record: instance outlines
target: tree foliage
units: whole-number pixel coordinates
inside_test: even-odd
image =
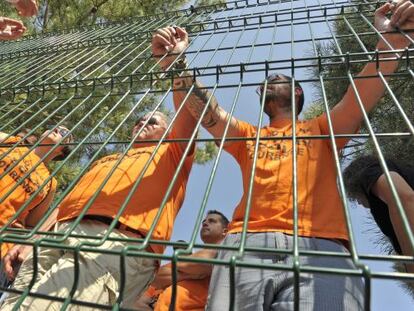
[[[149,0],[125,0],[121,1],[113,0],[39,0],[39,13],[36,18],[24,19],[32,32],[60,31],[64,29],[76,27],[93,25],[99,22],[112,22],[123,21],[141,16],[149,15],[166,12],[180,8],[189,1],[187,0],[161,1]],[[4,15],[17,17],[16,11],[5,2],[0,2],[0,8]]]
[[[352,61],[357,61],[364,58],[363,54],[358,55],[354,54],[364,52],[354,33],[358,34],[365,48],[369,51],[375,51],[375,46],[378,39],[376,35],[372,34],[372,27],[361,17],[360,8],[348,9],[347,13],[354,13],[348,18],[340,19],[333,23],[333,29],[338,41],[338,46],[334,41],[324,44],[319,44],[318,51],[322,57],[326,57],[322,63],[323,71],[319,72],[319,66],[314,67],[311,73],[316,79],[320,74],[323,78],[328,104],[331,108],[342,99],[349,85],[347,74],[348,70],[355,76],[362,68],[364,64],[353,64]],[[408,127],[402,118],[396,101],[394,101],[390,93],[386,93],[374,109],[369,114],[370,123],[375,133],[395,133],[408,132]],[[382,138],[378,137],[380,150],[386,158],[402,160],[407,163],[414,164],[414,159],[412,155],[414,151],[414,143],[411,136],[393,136]],[[414,118],[414,83],[412,77],[406,74],[393,77],[388,82],[393,94],[411,122]],[[346,162],[366,154],[378,154],[372,139],[359,139],[351,142],[342,159]],[[323,100],[320,83],[315,83],[315,87],[319,92],[319,96],[305,115],[306,119],[321,114],[324,110]],[[381,233],[375,223],[374,230],[376,236],[373,240],[387,253],[392,253],[392,247],[387,237]],[[414,295],[414,282],[402,282],[401,285],[409,295]],[[349,53],[349,67],[345,56],[339,63],[338,59],[329,57]],[[397,72],[407,73],[406,64],[401,63]],[[401,272],[405,272],[401,264],[395,263],[394,270]],[[368,133],[367,124],[363,123],[360,130],[361,133]],[[338,65],[327,65],[333,61],[337,61]],[[374,224],[373,218],[369,216],[369,223]],[[370,35],[361,35],[366,33],[371,33]]]
[[[39,0],[39,15],[35,18],[22,18],[29,30],[27,32],[32,33],[58,31],[75,27],[88,26],[104,22],[124,22],[129,19],[132,20],[137,17],[163,13],[179,9],[189,4],[189,0],[160,1],[154,0],[125,0],[121,1],[117,0]],[[0,1],[0,11],[2,15],[20,19],[13,7],[4,1]],[[194,4],[195,7],[200,7],[221,4],[225,3],[225,0],[197,0]]]
[[[346,10],[349,14],[333,23],[333,28],[337,39],[338,45],[333,41],[323,44],[319,44],[318,51],[323,58],[321,67],[323,71],[319,72],[319,66],[314,67],[312,74],[315,78],[320,74],[323,78],[328,103],[331,108],[342,99],[349,85],[347,74],[348,68],[353,77],[357,75],[364,65],[358,62],[368,58],[363,54],[364,50],[358,39],[360,39],[367,51],[374,51],[378,38],[373,32],[371,27],[361,16],[360,7]],[[414,93],[414,85],[412,77],[407,74],[405,62],[402,62],[398,71],[406,74],[393,77],[389,82],[392,93],[387,92],[373,111],[369,115],[371,125],[376,133],[393,133],[408,132],[408,127],[402,117],[397,104],[391,97],[394,95],[409,119],[414,121],[414,107],[413,103]],[[382,153],[387,157],[392,158],[396,157],[407,162],[414,164],[414,159],[411,155],[414,150],[414,143],[411,137],[401,136],[399,137],[378,138]],[[360,140],[353,144],[359,146],[344,154],[354,155],[377,152],[372,139],[366,140]],[[319,97],[315,101],[315,106],[307,113],[308,117],[324,112],[320,82],[314,84],[319,93]],[[361,133],[368,133],[367,126],[364,122],[361,128]],[[349,53],[349,63],[347,64],[346,53]],[[343,54],[345,58],[332,57]],[[372,24],[374,19],[368,17]],[[354,35],[358,33],[358,38]]]
[[[23,65],[13,68],[4,63],[2,70],[13,69],[13,75],[21,77],[30,77],[27,84],[35,81],[42,86],[42,81],[53,81],[67,87],[58,90],[43,91],[33,88],[26,92],[24,88],[12,95],[3,93],[0,97],[0,111],[8,114],[8,124],[3,123],[1,131],[16,134],[22,126],[36,129],[36,134],[40,135],[46,126],[61,123],[72,129],[77,143],[85,141],[58,172],[59,189],[63,190],[70,181],[74,179],[89,160],[124,150],[131,139],[131,128],[138,116],[153,110],[162,98],[162,90],[168,89],[170,81],[160,81],[151,89],[161,91],[143,95],[150,88],[150,81],[135,79],[133,85],[128,82],[111,85],[107,80],[122,70],[122,75],[134,75],[141,77],[149,72],[154,65],[148,42],[140,47],[140,42],[132,42],[131,49],[138,46],[138,51],[125,58],[128,51],[116,55],[124,46],[117,49],[112,45],[78,47],[77,56],[66,66],[56,67],[56,62],[46,62],[41,68],[37,65],[39,56],[27,56]],[[111,22],[133,23],[137,16],[149,15],[181,8],[188,0],[164,1],[150,1],[127,0],[123,1],[107,0],[42,0],[40,4],[39,17],[23,20],[32,33],[55,31],[57,35],[66,36],[60,31],[71,28],[80,35],[84,32],[94,28],[83,27],[103,22],[101,29],[112,26],[104,22]],[[202,164],[210,160],[217,153],[214,143],[199,144],[196,156],[196,162]],[[14,9],[4,2],[0,0],[0,10],[7,16],[19,18]],[[102,85],[89,83],[77,88],[73,86],[79,81],[99,78],[107,81]],[[49,56],[65,59],[68,52],[64,50]],[[86,61],[83,55],[95,48],[94,57]],[[199,1],[198,5],[207,5],[221,1]],[[133,59],[137,54],[142,52],[141,58]],[[168,113],[163,104],[159,109]],[[52,169],[60,164],[53,163]],[[102,149],[104,142],[110,142]],[[45,40],[40,37],[32,40]]]

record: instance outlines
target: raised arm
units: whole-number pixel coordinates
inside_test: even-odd
[[[386,3],[375,12],[375,26],[378,31],[393,31],[397,27],[402,30],[414,28],[414,4],[407,0],[403,0],[395,4]],[[335,134],[346,134],[355,132],[358,129],[363,118],[354,90],[350,84],[342,100],[334,107],[330,113],[334,128]],[[380,77],[365,79],[355,79],[355,85],[365,110],[368,112],[372,110],[384,93],[385,87]],[[397,69],[398,61],[380,61],[389,58],[395,58],[395,54],[382,54],[380,57],[379,67],[377,70],[375,61],[371,62],[365,66],[358,76],[364,76],[377,75],[377,71],[385,75],[392,73]],[[377,45],[378,51],[386,51],[394,49],[403,49],[410,45],[410,40],[403,35],[399,34],[384,34],[383,36],[391,46],[390,48],[384,40],[380,40]],[[389,20],[385,15],[392,11],[392,16]],[[412,37],[414,34],[408,34]]]
[[[221,138],[229,118],[228,114],[218,103],[215,97],[198,81],[193,81],[192,72],[185,72],[179,77],[174,77],[174,104],[176,108],[180,106],[187,95],[187,90],[191,88],[195,82],[195,86],[185,103],[186,112],[182,116],[181,120],[186,126],[188,132],[189,124],[194,125],[200,118],[207,104],[209,105],[206,112],[203,117],[202,124],[215,138]],[[161,58],[159,64],[164,71],[171,68],[181,69],[185,69],[187,62],[184,56],[177,60],[178,55],[182,53],[188,46],[188,34],[183,28],[177,27],[168,27],[157,30],[153,38],[153,54],[159,57],[167,53],[166,57]],[[238,127],[238,120],[232,117],[230,121],[230,124],[227,136],[232,137],[242,136]]]
[[[402,250],[403,254],[406,255],[414,256],[414,250],[411,246],[409,239],[405,232],[401,217],[396,203],[384,174],[382,174],[371,188],[372,193],[379,198],[385,203],[387,204],[389,213],[393,227]],[[414,232],[414,191],[401,175],[391,170],[390,174],[402,203],[403,209],[409,221],[411,231]],[[414,274],[414,264],[407,265],[407,271]]]
[[[49,207],[53,201],[55,193],[52,186],[50,186],[50,189],[47,195],[42,202],[30,211],[25,220],[25,227],[33,227],[37,225],[46,213],[48,211]],[[48,231],[56,222],[58,210],[56,209],[46,221],[40,228],[41,231]],[[54,183],[53,179],[50,183]]]

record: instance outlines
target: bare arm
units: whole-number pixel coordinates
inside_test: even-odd
[[[188,44],[188,34],[180,28],[176,27],[166,27],[157,30],[154,34],[151,42],[153,55],[157,58],[164,54],[170,53],[179,53],[185,49]],[[196,124],[196,120],[190,115],[186,109],[181,109],[174,123],[174,130],[178,138],[190,138],[194,131]],[[160,62],[160,66],[165,70],[167,65],[174,61],[175,57],[165,55]],[[174,106],[176,111],[178,111],[180,107],[180,103],[174,100]],[[182,148],[186,148],[186,143],[181,143]]]
[[[334,107],[330,113],[333,123],[335,133],[340,134],[353,133],[358,129],[363,118],[363,116],[352,86],[349,86],[347,91],[342,100]],[[414,26],[414,5],[410,1],[402,0],[395,7],[389,3],[387,3],[378,9],[375,14],[375,26],[380,31],[390,31],[394,30],[394,26],[399,25],[400,29],[412,29]],[[371,111],[375,106],[384,93],[385,87],[380,77],[366,79],[356,79],[355,84],[356,90],[359,95],[364,108],[367,112]],[[376,75],[378,71],[385,75],[392,73],[397,69],[398,61],[380,61],[378,70],[375,62],[368,63],[359,74],[358,77]],[[392,47],[391,49],[382,39],[377,45],[378,51],[387,51],[393,49],[403,49],[411,43],[406,37],[401,34],[388,34],[383,36]],[[395,54],[386,54],[379,57],[383,59],[395,57]],[[386,14],[391,11],[393,12],[391,19],[386,18]]]
[[[207,104],[208,104],[207,111],[204,113],[201,124],[214,138],[221,138],[223,135],[227,124],[229,120],[229,114],[218,104],[217,100],[199,81],[195,81],[195,86],[193,90],[185,103],[186,108],[195,120],[199,120],[200,119]],[[184,100],[187,93],[186,91],[177,91],[177,89],[188,89],[192,86],[193,82],[192,78],[188,77],[189,73],[186,73],[187,77],[176,77],[174,80],[174,102],[179,104]],[[243,136],[239,129],[238,120],[231,116],[227,137],[238,137]],[[227,142],[226,145],[231,144],[231,142]]]
[[[21,263],[25,260],[32,250],[32,246],[28,245],[15,245],[9,250],[3,259],[3,268],[6,274],[8,279],[12,281],[16,276]],[[49,231],[57,221],[58,210],[55,210],[41,226],[40,225],[39,231]],[[33,237],[36,238],[40,236],[36,235]]]
[[[199,120],[207,104],[208,104],[207,112],[203,115],[202,124],[215,138],[221,138],[229,118],[228,114],[224,109],[220,107],[215,97],[206,89],[204,89],[202,84],[198,81],[194,82],[189,72],[184,72],[182,76],[174,78],[174,104],[176,108],[180,107],[187,95],[187,90],[191,88],[195,82],[195,86],[185,103],[184,110],[182,113],[182,122],[187,131]],[[181,54],[188,46],[188,35],[184,29],[179,27],[167,27],[158,30],[154,36],[152,46],[154,55],[161,55],[168,53]],[[239,129],[237,119],[231,117],[228,133],[228,137],[237,137],[242,136]],[[170,67],[172,63],[176,60],[177,55],[170,55],[160,60],[160,65],[164,70]]]
[[[31,251],[32,247],[29,245],[16,245],[12,248],[11,248],[3,259],[4,270],[9,280],[13,280],[16,276],[20,265],[27,257]],[[40,219],[44,216],[53,200],[54,195],[54,191],[49,191],[49,192],[46,198],[26,216],[25,223],[25,227],[32,227],[39,223]],[[52,213],[40,227],[38,231],[48,231],[55,225],[57,221],[58,209],[55,209]],[[38,237],[38,234],[33,237]]]
[[[36,226],[46,213],[49,207],[53,200],[55,192],[51,189],[48,193],[46,197],[41,203],[31,210],[25,220],[25,226],[32,227]],[[42,225],[39,229],[41,231],[47,231],[56,223],[57,219],[58,210],[56,209],[48,218]],[[50,182],[54,182],[53,180]]]
[[[0,143],[4,142],[9,136],[8,134],[1,132],[0,133]]]
[[[192,262],[178,262],[177,267],[177,275],[178,281],[189,279],[201,279],[211,275],[212,270],[212,266],[208,264],[204,264]],[[171,264],[168,264],[161,267],[158,272],[152,284],[155,288],[160,289],[166,288],[172,284],[172,271]],[[202,250],[191,255],[189,257],[197,258],[210,259],[215,258],[217,254],[216,250],[205,249],[207,250]]]
[[[168,264],[163,266],[159,269],[155,278],[151,285],[158,290],[164,289],[171,285],[172,283],[172,273],[171,264]],[[203,277],[190,276],[183,273],[178,272],[177,275],[177,282],[178,282],[189,279],[199,279]]]
[[[387,204],[392,224],[403,253],[405,255],[409,255],[414,256],[414,250],[411,246],[409,239],[405,232],[401,217],[396,203],[384,174],[382,174],[371,189],[371,192]],[[411,232],[414,232],[414,191],[401,175],[395,172],[390,172],[391,177],[399,196],[406,216],[410,225]],[[408,272],[414,273],[414,264],[407,265]]]

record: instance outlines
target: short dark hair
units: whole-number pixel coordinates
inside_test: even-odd
[[[216,210],[209,210],[207,213],[207,215],[216,214],[220,216],[221,218],[221,222],[224,227],[228,227],[228,226],[230,222],[226,216],[222,213]]]
[[[367,194],[361,185],[361,181],[363,177],[364,172],[366,168],[377,163],[378,163],[378,157],[374,155],[368,154],[367,155],[363,155],[355,159],[347,166],[343,172],[344,183],[348,197],[352,200],[355,200],[362,195],[367,197]]]
[[[183,245],[175,244],[174,243],[173,248],[174,251],[180,249],[186,249],[187,247],[187,245]],[[188,243],[187,241],[183,240],[177,240],[176,243]]]
[[[377,155],[373,154],[364,154],[354,159],[343,171],[344,182],[346,189],[347,194],[350,200],[355,200],[363,194],[366,198],[367,194],[362,186],[361,182],[365,177],[365,170],[371,166],[378,165],[380,161]],[[385,161],[388,166],[390,162],[398,166],[407,167],[414,167],[409,163],[405,162],[405,161],[392,156],[385,156]]]

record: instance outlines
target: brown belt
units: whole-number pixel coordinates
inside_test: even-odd
[[[85,215],[82,220],[92,220],[101,222],[110,226],[113,221],[113,218],[105,216],[95,215]],[[139,237],[144,238],[146,237],[138,230],[125,225],[118,221],[117,222],[114,229],[116,229],[133,233]]]

